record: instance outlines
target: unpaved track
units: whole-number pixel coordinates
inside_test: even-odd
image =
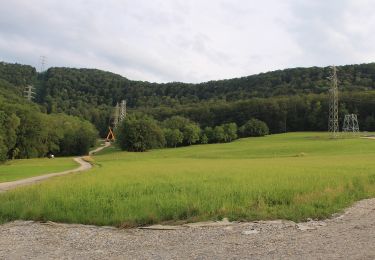
[[[225,226],[207,227],[181,227],[177,230],[162,230],[120,229],[90,226],[18,221],[0,225],[0,259],[375,259],[375,199],[368,199],[357,203],[342,215],[325,221],[313,221],[297,224],[290,221],[266,221],[229,224]]]
[[[79,167],[74,169],[56,173],[52,173],[39,176],[32,177],[15,181],[7,182],[0,183],[0,193],[3,192],[22,186],[33,184],[53,177],[60,176],[73,173],[78,172],[89,170],[93,166],[91,164],[83,160],[83,157],[77,157],[73,159],[80,165]],[[106,142],[105,145],[98,148],[94,150],[89,153],[91,155],[109,146],[111,144],[108,142]]]

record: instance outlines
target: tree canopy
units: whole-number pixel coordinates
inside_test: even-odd
[[[161,84],[142,81],[134,81],[113,73],[92,69],[52,68],[43,73],[37,73],[31,66],[16,64],[0,63],[0,78],[12,83],[13,88],[21,95],[25,84],[33,83],[37,90],[36,102],[41,106],[40,110],[49,114],[64,113],[90,121],[99,131],[100,135],[104,137],[113,112],[113,105],[126,98],[129,112],[141,112],[150,116],[161,122],[175,116],[181,116],[198,124],[201,128],[218,126],[229,123],[234,123],[238,126],[242,126],[251,118],[256,118],[266,123],[271,133],[277,133],[291,131],[321,131],[327,129],[329,79],[330,67],[297,68],[281,70],[238,78],[205,82],[196,84],[174,82]],[[346,113],[357,113],[361,130],[375,131],[375,63],[339,66],[338,71],[340,97],[340,122]],[[194,133],[190,140],[184,138],[183,143],[196,142],[201,138],[210,139],[205,133],[199,133],[197,137],[195,129],[189,127],[184,130]]]

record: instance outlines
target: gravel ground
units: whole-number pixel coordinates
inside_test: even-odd
[[[152,229],[119,229],[108,227],[100,227],[68,224],[44,223],[25,221],[17,221],[0,225],[0,259],[246,259],[375,259],[375,199],[368,199],[357,203],[343,214],[324,221],[310,221],[303,223],[296,223],[289,221],[264,221],[241,223],[220,222],[216,223],[201,223],[184,226],[171,227],[165,226],[156,226]]]

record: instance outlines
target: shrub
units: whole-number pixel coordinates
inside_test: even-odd
[[[137,152],[143,152],[155,148],[162,148],[165,144],[165,138],[163,132],[156,122],[152,118],[148,117],[137,118],[135,117],[127,117],[119,126],[116,133],[117,142],[122,150],[132,151]]]
[[[257,119],[250,119],[250,120],[240,127],[239,132],[241,137],[264,136],[269,134],[269,129],[266,123]]]
[[[225,132],[223,126],[216,126],[213,130],[213,136],[212,138],[214,142],[219,142],[217,143],[224,142],[225,142]]]
[[[234,123],[226,123],[228,124],[223,124],[222,126],[224,130],[224,136],[225,134],[224,141],[226,142],[230,142],[238,138],[237,131],[237,125]]]
[[[193,122],[186,118],[179,116],[174,116],[168,119],[167,119],[163,122],[163,126],[170,129],[178,129],[183,135],[183,144],[188,145],[190,145],[198,142],[199,141],[201,129],[200,129],[199,125]]]
[[[203,131],[203,136],[204,134],[207,138],[207,143],[211,143],[215,142],[214,137],[214,131],[212,127],[205,127]]]
[[[183,142],[184,137],[180,130],[176,129],[164,129],[164,134],[167,147],[175,147]]]
[[[208,138],[206,134],[204,134],[203,130],[200,137],[200,143],[203,144],[207,144],[209,142]]]

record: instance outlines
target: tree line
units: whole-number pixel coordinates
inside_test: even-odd
[[[133,81],[115,74],[98,70],[61,68],[52,68],[48,70],[42,83],[40,102],[48,113],[62,112],[81,117],[90,121],[97,127],[101,135],[105,135],[112,111],[112,107],[121,99],[126,99],[130,111],[141,111],[159,120],[176,115],[184,116],[204,126],[215,126],[234,121],[237,125],[241,125],[249,118],[254,117],[266,122],[273,134],[286,131],[327,130],[327,113],[328,109],[327,96],[330,83],[327,78],[330,73],[330,67],[322,68],[312,68],[299,68],[282,70],[234,79],[205,82],[198,84],[189,84],[176,82],[161,84],[137,81]],[[341,115],[347,111],[354,113],[358,112],[362,129],[370,131],[374,130],[371,122],[375,115],[372,103],[365,103],[361,101],[372,99],[375,88],[375,63],[369,64],[340,66],[338,72],[340,92],[342,96],[341,101]],[[360,99],[353,100],[349,96],[355,96]]]
[[[93,123],[99,132],[100,136],[104,137],[113,112],[113,106],[122,99],[126,99],[129,111],[146,113],[160,122],[177,114],[198,123],[202,127],[213,127],[232,122],[242,126],[250,118],[256,118],[265,122],[269,127],[271,133],[276,133],[292,131],[321,131],[327,129],[328,104],[328,91],[330,84],[327,78],[331,72],[329,67],[296,68],[263,73],[246,77],[193,84],[174,82],[161,84],[139,81],[134,81],[113,73],[92,69],[52,68],[42,73],[37,73],[32,67],[16,64],[0,63],[0,78],[19,83],[33,81],[37,87],[37,97],[36,102],[41,105],[41,110],[47,114],[64,113],[82,118]],[[374,103],[375,81],[375,63],[369,64],[339,66],[338,71],[340,95],[340,119],[346,113],[357,113],[359,117],[361,130],[374,131],[375,111]]]
[[[15,86],[6,81],[0,79],[0,162],[9,159],[13,159],[41,157],[51,153],[59,155],[75,155],[86,154],[89,148],[96,144],[97,131],[91,123],[80,118],[63,114],[48,114],[42,113],[39,105],[27,101],[15,90]]]
[[[186,146],[196,144],[219,143],[225,143],[234,141],[239,137],[264,136],[269,133],[268,126],[263,122],[254,118],[249,120],[239,128],[236,123],[228,123],[212,127],[206,127],[203,129],[196,123],[184,117],[178,116],[174,116],[161,122],[156,120],[149,116],[142,114],[132,114],[125,119],[116,129],[117,143],[121,149],[136,152],[141,152],[156,148]]]

